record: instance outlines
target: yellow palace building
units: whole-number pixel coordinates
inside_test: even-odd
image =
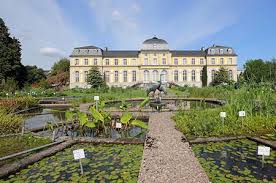
[[[222,67],[227,68],[230,78],[235,81],[237,80],[237,55],[234,50],[230,47],[214,45],[206,49],[201,48],[200,50],[170,50],[168,44],[165,40],[154,37],[144,41],[140,50],[114,50],[102,49],[95,46],[87,46],[75,48],[70,56],[70,88],[90,88],[86,81],[89,71],[93,66],[97,66],[104,76],[107,86],[126,87],[136,85],[146,86],[151,83],[156,83],[161,77],[162,83],[174,83],[178,85],[184,86],[184,85],[201,87],[202,85],[201,79],[203,66],[207,65],[207,69],[208,83],[210,83],[214,77],[215,71],[219,70]]]

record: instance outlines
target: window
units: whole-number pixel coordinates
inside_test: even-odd
[[[136,60],[137,59],[132,59],[132,63],[134,64],[131,65],[137,65]]]
[[[110,72],[109,71],[105,71],[104,76],[105,80],[107,83],[110,82]]]
[[[158,72],[159,71],[155,70],[153,72],[153,81],[156,82],[158,81]]]
[[[215,76],[215,70],[212,70],[211,72],[211,76],[212,82],[214,80]]]
[[[148,58],[145,58],[144,61],[144,65],[148,65]]]
[[[149,72],[150,71],[146,70],[144,72],[144,82],[148,82],[149,80]]]
[[[174,60],[174,65],[178,65],[178,59],[176,57]]]
[[[157,65],[157,58],[154,58],[153,61],[153,65]]]
[[[136,71],[132,71],[132,82],[136,82]]]
[[[114,82],[118,82],[119,80],[119,75],[118,71],[115,71],[114,74]]]
[[[95,57],[94,62],[94,63],[92,64],[97,65],[97,59]]]
[[[84,71],[84,77],[86,83],[88,79],[88,71]]]
[[[178,82],[178,71],[176,69],[174,72],[174,81],[177,82]]]
[[[114,65],[118,65],[118,59],[115,59],[114,61]]]
[[[196,79],[196,74],[195,70],[192,70],[192,76],[191,77],[192,81],[195,81]]]
[[[211,49],[211,54],[215,54],[215,49]]]
[[[123,59],[123,65],[127,65],[127,59]]]
[[[220,58],[220,64],[223,65],[224,63],[224,58]]]
[[[215,58],[211,58],[211,64],[215,65]]]
[[[203,74],[203,70],[201,70],[200,73],[200,80],[202,81]]]
[[[165,65],[166,65],[166,58],[162,58],[162,64]]]
[[[186,65],[187,63],[187,59],[185,58],[183,58],[183,65]]]
[[[232,58],[228,58],[228,64],[232,64]]]
[[[223,54],[223,49],[220,49],[220,54]]]
[[[232,54],[232,49],[230,47],[228,50],[229,55],[230,54]]]
[[[183,72],[183,81],[187,81],[187,71],[185,69]]]
[[[232,70],[230,70],[228,71],[229,79],[233,80],[231,79],[233,79],[233,74]]]
[[[79,65],[79,59],[75,59],[75,65]]]
[[[79,82],[79,71],[75,71],[75,82]]]
[[[161,80],[162,82],[166,82],[167,80],[167,72],[168,71],[164,70],[161,72]]]
[[[109,59],[104,60],[107,62],[105,62],[106,64],[104,65],[109,65]]]
[[[128,75],[127,71],[123,71],[123,81],[126,82],[128,81]]]
[[[163,53],[163,56],[165,56],[165,53]]]
[[[192,65],[195,65],[195,58],[192,58]]]
[[[203,65],[204,63],[204,59],[202,58],[200,58],[200,64]]]
[[[84,65],[88,65],[88,59],[84,59]]]

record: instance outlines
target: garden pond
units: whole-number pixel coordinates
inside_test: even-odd
[[[265,159],[264,167],[262,167],[262,156],[257,156],[257,148],[258,144],[256,142],[245,139],[240,140],[235,140],[227,142],[214,142],[203,144],[195,144],[191,146],[196,156],[201,164],[208,175],[210,180],[215,183],[218,182],[276,182],[276,151],[271,149],[270,156],[266,156]]]
[[[15,174],[8,177],[0,182],[36,182],[34,183],[43,182],[126,182],[131,183],[137,182],[143,151],[143,145],[94,145],[85,143],[83,144],[78,144],[59,152],[53,156],[45,158],[38,162],[23,169]],[[84,149],[85,153],[85,158],[81,160],[82,162],[84,174],[80,176],[80,165],[78,160],[74,160],[73,153],[75,149]]]

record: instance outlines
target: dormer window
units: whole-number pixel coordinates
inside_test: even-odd
[[[153,44],[153,48],[156,49],[157,45],[155,44]]]
[[[87,49],[87,53],[89,53],[89,49]]]
[[[215,54],[215,49],[211,49],[211,54]]]
[[[232,54],[232,49],[229,48],[228,51],[229,54]]]
[[[220,54],[223,54],[223,49],[220,49]]]

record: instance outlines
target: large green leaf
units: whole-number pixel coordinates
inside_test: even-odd
[[[148,103],[149,103],[150,99],[148,96],[147,98],[146,98],[141,102],[139,106],[142,108],[143,107]]]
[[[140,127],[146,129],[148,129],[148,125],[144,122],[140,120],[133,120],[131,123],[132,125]]]
[[[67,111],[66,110],[65,115],[66,121],[70,121],[73,120],[74,114],[73,112]]]
[[[96,127],[95,123],[91,122],[89,122],[84,125],[90,128],[95,128]]]
[[[101,113],[100,113],[93,107],[91,107],[90,110],[93,117],[96,121],[99,121],[104,122],[104,118]]]
[[[132,117],[132,114],[130,113],[123,113],[123,115],[122,115],[120,120],[122,124],[128,124]]]
[[[88,121],[88,118],[86,114],[84,113],[79,112],[78,115],[78,116],[80,123],[81,126],[85,125]]]

